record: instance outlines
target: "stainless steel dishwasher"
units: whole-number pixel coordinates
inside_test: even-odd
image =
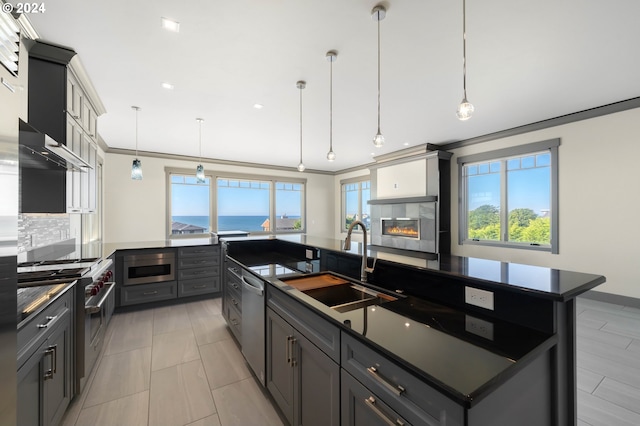
[[[260,279],[243,269],[242,274],[242,333],[241,340],[242,352],[248,363],[263,386],[265,385],[265,308],[265,302],[264,298],[265,290],[265,283]]]

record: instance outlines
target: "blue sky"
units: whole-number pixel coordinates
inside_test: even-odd
[[[218,187],[218,215],[223,216],[269,216],[269,190],[257,188],[240,188]],[[207,185],[173,185],[172,190],[172,216],[207,216],[209,212],[209,189]],[[276,190],[276,215],[301,216],[301,203],[299,191],[282,191]]]

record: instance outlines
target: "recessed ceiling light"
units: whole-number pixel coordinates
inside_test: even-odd
[[[253,106],[253,108],[257,109],[261,109],[265,106],[264,105],[257,103],[256,102]]]
[[[404,142],[403,146],[404,145],[405,146],[409,146],[409,142]]]
[[[371,152],[370,154],[371,156],[375,156],[375,152]]]
[[[179,22],[163,17],[161,19],[161,24],[162,28],[167,30],[170,31],[178,33],[179,31]]]
[[[162,82],[161,85],[164,89],[172,90],[174,89],[174,85],[170,83],[166,82]]]

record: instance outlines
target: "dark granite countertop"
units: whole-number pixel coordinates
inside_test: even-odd
[[[157,249],[194,246],[213,245],[219,245],[217,238],[182,238],[180,239],[173,239],[153,241],[118,242],[108,243],[102,244],[102,251],[103,257],[108,257],[119,250]]]
[[[369,257],[438,272],[448,276],[459,277],[476,281],[485,287],[526,293],[533,296],[560,301],[566,301],[605,282],[606,278],[601,275],[562,270],[552,268],[484,259],[457,256],[442,254],[438,255],[375,247],[368,247],[367,253]],[[344,242],[340,240],[298,234],[294,235],[278,236],[277,239],[345,253],[342,249]],[[352,242],[351,250],[346,252],[357,256],[362,254],[362,243]]]
[[[305,304],[311,309],[338,325],[345,331],[367,342],[446,395],[466,407],[472,406],[522,368],[553,346],[557,340],[555,335],[551,335],[496,319],[482,317],[411,296],[398,296],[397,300],[369,306],[342,313],[334,310],[310,296],[288,285],[287,279],[303,276],[281,267],[303,270],[305,262],[275,253],[269,253],[261,258],[254,256],[238,256],[233,259],[255,271],[259,265],[260,276],[276,288],[287,293]]]

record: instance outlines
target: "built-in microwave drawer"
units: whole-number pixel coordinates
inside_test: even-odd
[[[341,366],[355,378],[383,400],[390,407],[413,425],[434,426],[445,425],[464,425],[463,408],[418,378],[400,365],[346,333],[342,331],[342,353]]]
[[[132,285],[138,285],[171,281],[175,280],[176,276],[176,254],[174,250],[160,252],[129,255],[125,256],[123,260],[124,271],[122,284],[125,286]]]

